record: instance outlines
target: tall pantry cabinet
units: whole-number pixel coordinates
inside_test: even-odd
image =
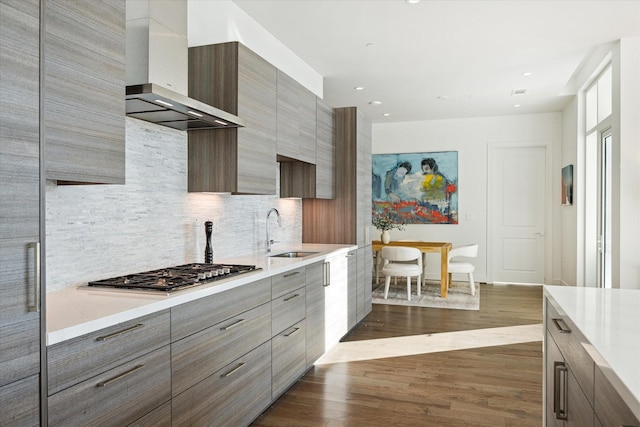
[[[40,225],[41,183],[39,73],[40,66],[39,17],[39,0],[0,0],[0,128],[0,360],[0,425],[31,426],[40,424],[40,348],[41,344],[40,275]]]
[[[349,301],[349,305],[357,308],[357,323],[371,311],[371,283],[372,277],[371,266],[372,258],[370,233],[371,211],[371,124],[362,112],[353,107],[334,108],[335,156],[335,198],[327,200],[317,199],[303,199],[303,214],[302,241],[306,243],[358,244],[357,255],[348,259],[353,272],[353,263],[356,263],[356,292],[349,293],[356,296],[356,301]]]

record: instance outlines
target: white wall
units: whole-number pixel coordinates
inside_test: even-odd
[[[233,41],[239,41],[266,60],[304,86],[319,97],[323,99],[323,77],[303,61],[233,2],[228,0],[188,0],[188,43],[190,47]]]
[[[563,110],[562,164],[574,164],[574,206],[562,208],[562,265],[561,282],[571,285],[585,286],[585,265],[595,261],[584,259],[584,212],[585,174],[590,172],[584,162],[584,126],[582,96],[578,91],[587,88],[605,64],[611,61],[613,74],[613,109],[611,119],[614,143],[613,158],[613,198],[612,275],[613,287],[640,289],[640,219],[640,122],[640,38],[627,38],[598,48],[591,56],[585,59],[583,66],[574,77],[577,97]]]
[[[545,274],[547,284],[557,283],[561,275],[560,261],[551,256],[553,250],[560,251],[559,240],[552,237],[560,235],[560,187],[561,113],[522,115],[382,124],[374,124],[373,129],[373,154],[409,152],[458,151],[458,164],[459,225],[408,225],[404,231],[392,230],[392,239],[413,239],[437,241],[450,241],[455,245],[477,242],[480,246],[475,275],[479,281],[486,281],[487,267],[487,173],[488,143],[518,143],[534,141],[551,141],[553,164],[549,165],[552,175],[550,182],[559,184],[549,189],[552,199],[559,201],[547,207],[547,218],[551,218],[551,224],[547,224],[546,250],[547,254]],[[429,277],[439,278],[439,261],[436,254],[429,259]]]
[[[57,186],[49,183],[46,190],[47,291],[84,284],[89,281],[193,262],[203,262],[206,237],[203,223],[209,219],[214,222],[213,242],[214,260],[265,250],[265,220],[268,208],[277,207],[282,215],[283,227],[278,227],[273,216],[270,220],[273,238],[284,243],[296,244],[301,242],[301,199],[280,199],[276,196],[237,196],[187,192],[187,133],[130,118],[126,118],[126,185],[110,185]]]

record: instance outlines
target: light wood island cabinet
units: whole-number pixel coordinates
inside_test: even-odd
[[[191,131],[188,135],[188,192],[229,192],[233,194],[276,194],[277,163],[276,158],[276,147],[277,69],[238,41],[189,48],[189,96],[200,101],[236,115],[245,120],[247,126],[240,128]]]
[[[620,301],[614,296],[605,297],[599,293],[621,290],[587,289],[551,289],[561,287],[545,287],[547,292],[570,306],[568,312],[576,313],[580,316],[579,320],[574,319],[566,312],[561,303],[548,296],[545,299],[545,330],[544,347],[545,369],[545,426],[640,426],[640,421],[636,414],[640,409],[640,401],[632,397],[629,391],[616,388],[603,372],[608,371],[609,378],[619,379],[599,352],[605,350],[599,345],[610,346],[616,352],[625,350],[618,346],[625,343],[619,340],[629,333],[634,336],[633,330],[640,332],[636,325],[623,326],[619,322],[623,317],[625,325],[635,316],[635,306],[632,313],[626,309],[621,310],[624,314],[620,315],[599,301]],[[637,369],[633,366],[631,371],[637,376]],[[610,337],[601,341],[602,336]],[[593,344],[589,337],[596,340]],[[633,352],[630,357],[633,362]]]

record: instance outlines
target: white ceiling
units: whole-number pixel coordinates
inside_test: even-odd
[[[583,60],[599,46],[627,37],[640,37],[640,0],[567,0],[533,1],[525,0],[423,1],[412,5],[403,0],[233,0],[236,4],[303,60],[324,77],[324,98],[330,106],[358,106],[375,123],[534,113],[560,111],[573,92],[569,82]],[[512,90],[527,89],[524,95],[512,96]],[[370,101],[381,101],[381,106],[370,105]],[[365,87],[362,91],[353,90],[357,86]],[[522,76],[526,72],[533,73],[528,77]]]

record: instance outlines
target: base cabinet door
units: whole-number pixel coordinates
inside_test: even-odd
[[[172,426],[186,426],[190,427],[203,426],[228,426],[232,427],[247,425],[259,415],[271,402],[271,342],[268,341],[245,355],[239,358],[189,389],[172,399]]]
[[[298,378],[304,374],[306,366],[305,361],[305,321],[303,320],[272,338],[272,397],[274,400],[278,397],[292,385]]]
[[[0,387],[0,401],[1,405],[0,418],[0,426],[34,426],[39,425],[40,418],[39,417],[39,374],[23,379],[2,387]]]
[[[324,263],[320,262],[306,267],[306,323],[305,327],[306,339],[306,362],[307,368],[311,367],[325,352],[325,305],[324,274]]]
[[[347,254],[348,270],[348,312],[347,316],[348,320],[348,329],[351,330],[357,324],[357,315],[358,309],[361,304],[358,298],[359,289],[358,288],[358,268],[357,251],[352,251]]]
[[[140,357],[66,389],[49,397],[48,402],[49,426],[88,426],[125,425],[146,415],[170,399],[171,381],[170,358],[170,347],[167,345]]]

